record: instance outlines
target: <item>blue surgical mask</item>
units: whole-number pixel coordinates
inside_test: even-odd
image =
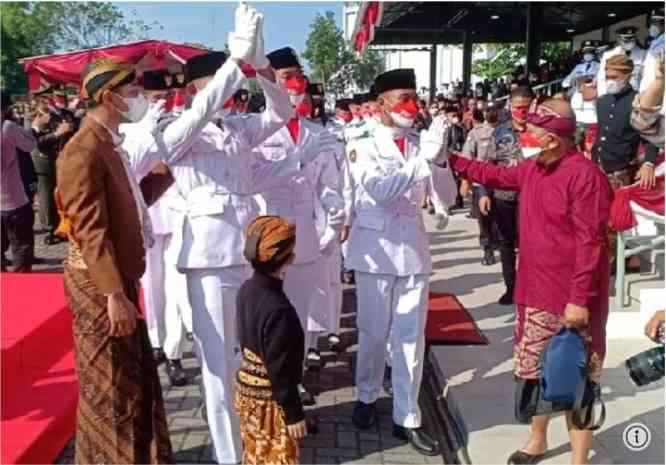
[[[586,62],[590,62],[594,60],[595,56],[593,53],[585,53],[583,56],[583,60]]]

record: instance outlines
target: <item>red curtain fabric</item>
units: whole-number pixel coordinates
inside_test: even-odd
[[[149,53],[154,59],[156,67],[164,66],[166,55],[170,52],[182,60],[186,60],[194,56],[208,52],[198,47],[176,44],[164,41],[149,40],[139,42],[102,48],[77,51],[73,52],[26,59],[24,63],[24,69],[27,75],[30,90],[35,91],[40,89],[45,81],[51,84],[80,84],[80,73],[88,63],[97,58],[106,57],[133,63],[137,63]]]
[[[637,222],[635,216],[631,210],[630,206],[630,202],[634,202],[643,208],[660,215],[664,216],[664,177],[662,176],[657,178],[657,183],[654,189],[648,190],[642,188],[637,184],[621,188],[615,191],[615,196],[611,207],[610,220],[612,229],[616,231],[626,231],[636,226]]]
[[[355,50],[360,53],[363,53],[368,44],[374,39],[374,30],[381,20],[381,6],[380,2],[367,2],[362,4],[359,14],[361,19],[358,23],[352,40]]]

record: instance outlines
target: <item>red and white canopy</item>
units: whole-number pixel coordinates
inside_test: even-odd
[[[131,43],[64,53],[26,58],[22,60],[27,75],[30,91],[36,92],[55,85],[80,85],[80,75],[86,65],[95,59],[103,57],[134,63],[139,70],[157,69],[179,67],[191,57],[209,52],[205,49],[195,46],[156,40],[148,40]]]
[[[384,6],[383,2],[376,1],[362,2],[356,18],[356,22],[351,39],[352,45],[358,53],[363,53],[368,45],[374,38],[374,34],[375,28],[380,24]]]

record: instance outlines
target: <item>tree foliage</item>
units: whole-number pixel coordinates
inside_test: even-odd
[[[148,38],[153,32],[162,27],[155,21],[148,24],[138,18],[136,14],[127,17],[114,5],[108,2],[47,2],[4,2],[0,3],[2,45],[1,50],[2,70],[0,77],[1,84],[15,93],[26,88],[26,79],[18,59],[26,57],[124,43]]]
[[[383,70],[383,57],[377,51],[369,50],[364,55],[360,56],[353,52],[344,38],[343,33],[336,25],[333,12],[329,11],[322,15],[318,14],[310,27],[310,32],[306,44],[306,50],[302,55],[308,62],[312,70],[312,80],[322,82],[329,92],[337,95],[347,93],[353,88],[362,89],[368,89],[377,74]]]
[[[498,78],[513,73],[515,69],[519,66],[526,56],[526,45],[523,43],[516,43],[512,44],[479,44],[475,45],[474,52],[485,50],[490,52],[491,58],[474,60],[472,67],[472,73],[478,76],[486,77],[491,79]],[[570,55],[570,46],[568,42],[558,42],[554,43],[542,43],[542,49],[541,58],[548,62],[552,62],[565,58]]]

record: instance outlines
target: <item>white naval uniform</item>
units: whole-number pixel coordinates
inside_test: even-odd
[[[280,216],[296,224],[296,233],[295,260],[286,270],[284,285],[285,293],[296,310],[304,330],[313,333],[329,330],[335,328],[334,317],[328,310],[327,300],[329,281],[324,258],[320,252],[320,238],[316,226],[316,209],[319,205],[325,212],[333,208],[340,210],[344,207],[340,191],[340,181],[335,159],[336,154],[328,153],[320,153],[312,162],[306,165],[291,178],[262,192],[262,196],[266,204],[267,214]],[[260,151],[267,160],[280,160],[294,153],[310,151],[316,153],[318,135],[326,130],[316,123],[300,118],[298,141],[294,141],[287,127],[282,128],[261,144]],[[306,339],[306,349],[313,348],[314,342],[311,334]]]
[[[165,160],[173,175],[176,189],[183,200],[181,211],[173,210],[177,218],[170,247],[177,247],[177,264],[180,271],[184,272],[193,313],[193,332],[201,355],[202,377],[210,431],[217,461],[223,463],[238,463],[241,459],[241,442],[238,416],[234,406],[234,379],[239,363],[235,313],[237,290],[250,274],[250,268],[243,256],[244,228],[258,213],[253,195],[266,184],[290,175],[299,167],[300,161],[292,157],[279,163],[272,163],[252,155],[252,149],[286,122],[293,113],[287,94],[282,88],[257,75],[257,80],[266,97],[266,109],[262,114],[224,118],[222,129],[210,122],[244,80],[243,72],[229,59],[204,89],[197,93],[190,108],[166,128],[163,134],[168,155]],[[187,138],[175,137],[178,132],[187,134]]]
[[[457,185],[452,173],[445,160],[439,164],[431,164],[432,173],[427,188],[436,214],[448,216],[448,208],[454,203],[457,196]],[[440,124],[443,128],[442,133],[444,137],[442,150],[449,154],[448,137],[451,124],[448,121],[445,116],[439,115],[435,119],[431,124]]]
[[[635,90],[639,90],[643,72],[643,65],[646,55],[646,50],[642,49],[637,44],[631,51],[629,55],[634,64],[634,66],[631,77],[629,82]],[[598,98],[607,93],[606,85],[605,66],[606,61],[613,56],[618,55],[626,54],[625,50],[619,45],[614,48],[605,52],[602,57],[598,73],[597,74],[597,96]]]
[[[589,62],[583,62],[576,65],[569,75],[562,81],[562,87],[566,89],[573,88],[573,92],[571,98],[571,104],[576,116],[577,123],[593,124],[597,124],[596,100],[590,101],[585,101],[578,87],[577,78],[584,76],[590,76],[596,81],[600,68],[600,63],[594,60]]]
[[[431,175],[430,165],[419,151],[419,136],[411,132],[406,138],[404,157],[393,140],[392,131],[380,124],[371,136],[355,143],[356,161],[352,163],[356,185],[354,203],[355,217],[350,234],[347,266],[356,271],[358,311],[359,346],[356,373],[357,396],[361,402],[374,403],[379,395],[383,379],[386,344],[390,333],[391,345],[393,397],[393,419],[396,424],[411,428],[420,427],[421,414],[418,404],[418,396],[422,377],[429,282],[431,263],[428,240],[421,212],[421,202],[426,184]]]
[[[643,66],[643,75],[640,84],[640,93],[644,92],[655,79],[658,62],[660,55],[664,53],[664,34],[662,34],[655,38],[650,45],[649,50],[647,51]]]

